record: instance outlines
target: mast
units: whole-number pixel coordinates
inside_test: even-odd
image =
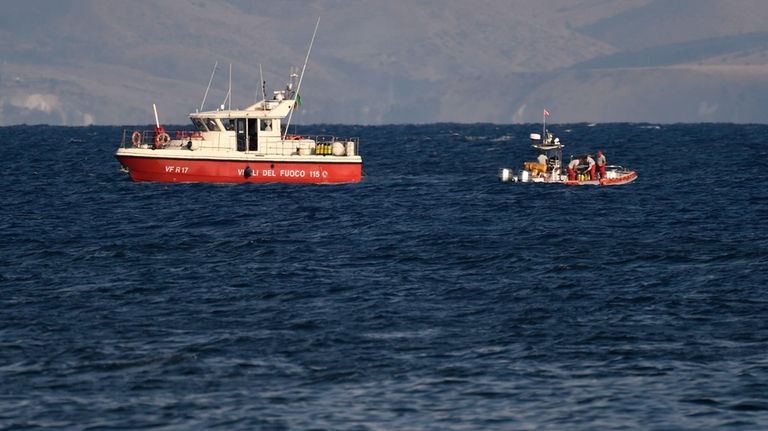
[[[284,133],[282,139],[285,140],[291,120],[293,112],[296,106],[296,100],[299,94],[300,87],[303,79],[304,74],[315,38],[319,26],[320,18],[319,16],[318,18],[308,50],[302,69],[301,75],[299,77],[299,81],[297,85],[293,100],[294,100],[294,105],[289,114]]]

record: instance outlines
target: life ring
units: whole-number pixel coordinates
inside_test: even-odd
[[[141,133],[138,131],[134,131],[132,135],[132,142],[134,147],[139,147],[141,143]]]
[[[159,148],[163,145],[168,143],[170,140],[170,136],[165,132],[164,132],[155,136],[155,141],[154,139],[155,147],[155,148]]]

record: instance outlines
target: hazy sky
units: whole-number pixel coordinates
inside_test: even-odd
[[[284,85],[290,66],[301,66],[317,16],[322,20],[302,88],[303,105],[294,121],[367,124],[447,122],[536,122],[545,106],[557,122],[604,122],[627,121],[668,122],[767,122],[768,94],[768,2],[760,0],[452,0],[392,1],[288,0],[277,2],[237,0],[150,0],[129,2],[112,0],[4,1],[0,24],[0,125],[27,123],[69,124],[145,124],[153,121],[151,103],[157,103],[164,123],[187,124],[187,114],[199,108],[214,62],[220,63],[205,109],[212,109],[224,100],[230,62],[233,68],[233,105],[246,106],[257,98],[260,65],[270,91]]]

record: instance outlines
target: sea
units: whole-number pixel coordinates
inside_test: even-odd
[[[0,430],[762,430],[768,423],[768,125],[700,124],[550,124],[549,129],[565,143],[564,157],[603,150],[609,163],[637,170],[639,178],[631,184],[609,187],[501,183],[499,168],[516,168],[535,157],[528,134],[541,131],[541,125],[445,124],[373,126],[302,125],[296,133],[360,137],[365,179],[357,184],[335,185],[134,183],[113,157],[126,126],[63,127],[20,125],[0,129]]]

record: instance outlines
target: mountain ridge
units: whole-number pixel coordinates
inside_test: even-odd
[[[447,122],[525,123],[538,121],[545,106],[557,122],[768,122],[764,88],[768,88],[768,33],[760,27],[768,16],[768,2],[711,0],[554,0],[545,3],[528,0],[430,1],[316,0],[273,3],[238,0],[156,0],[139,3],[97,0],[71,0],[65,5],[31,0],[8,5],[0,23],[0,125],[41,123],[73,125],[96,124],[139,124],[153,122],[151,103],[157,103],[163,123],[185,124],[188,113],[198,109],[215,61],[220,64],[204,109],[214,109],[226,97],[229,62],[233,65],[233,106],[247,106],[258,97],[260,65],[269,90],[283,87],[290,67],[302,64],[316,18],[320,16],[320,27],[302,86],[303,106],[295,113],[294,123],[380,124]]]

